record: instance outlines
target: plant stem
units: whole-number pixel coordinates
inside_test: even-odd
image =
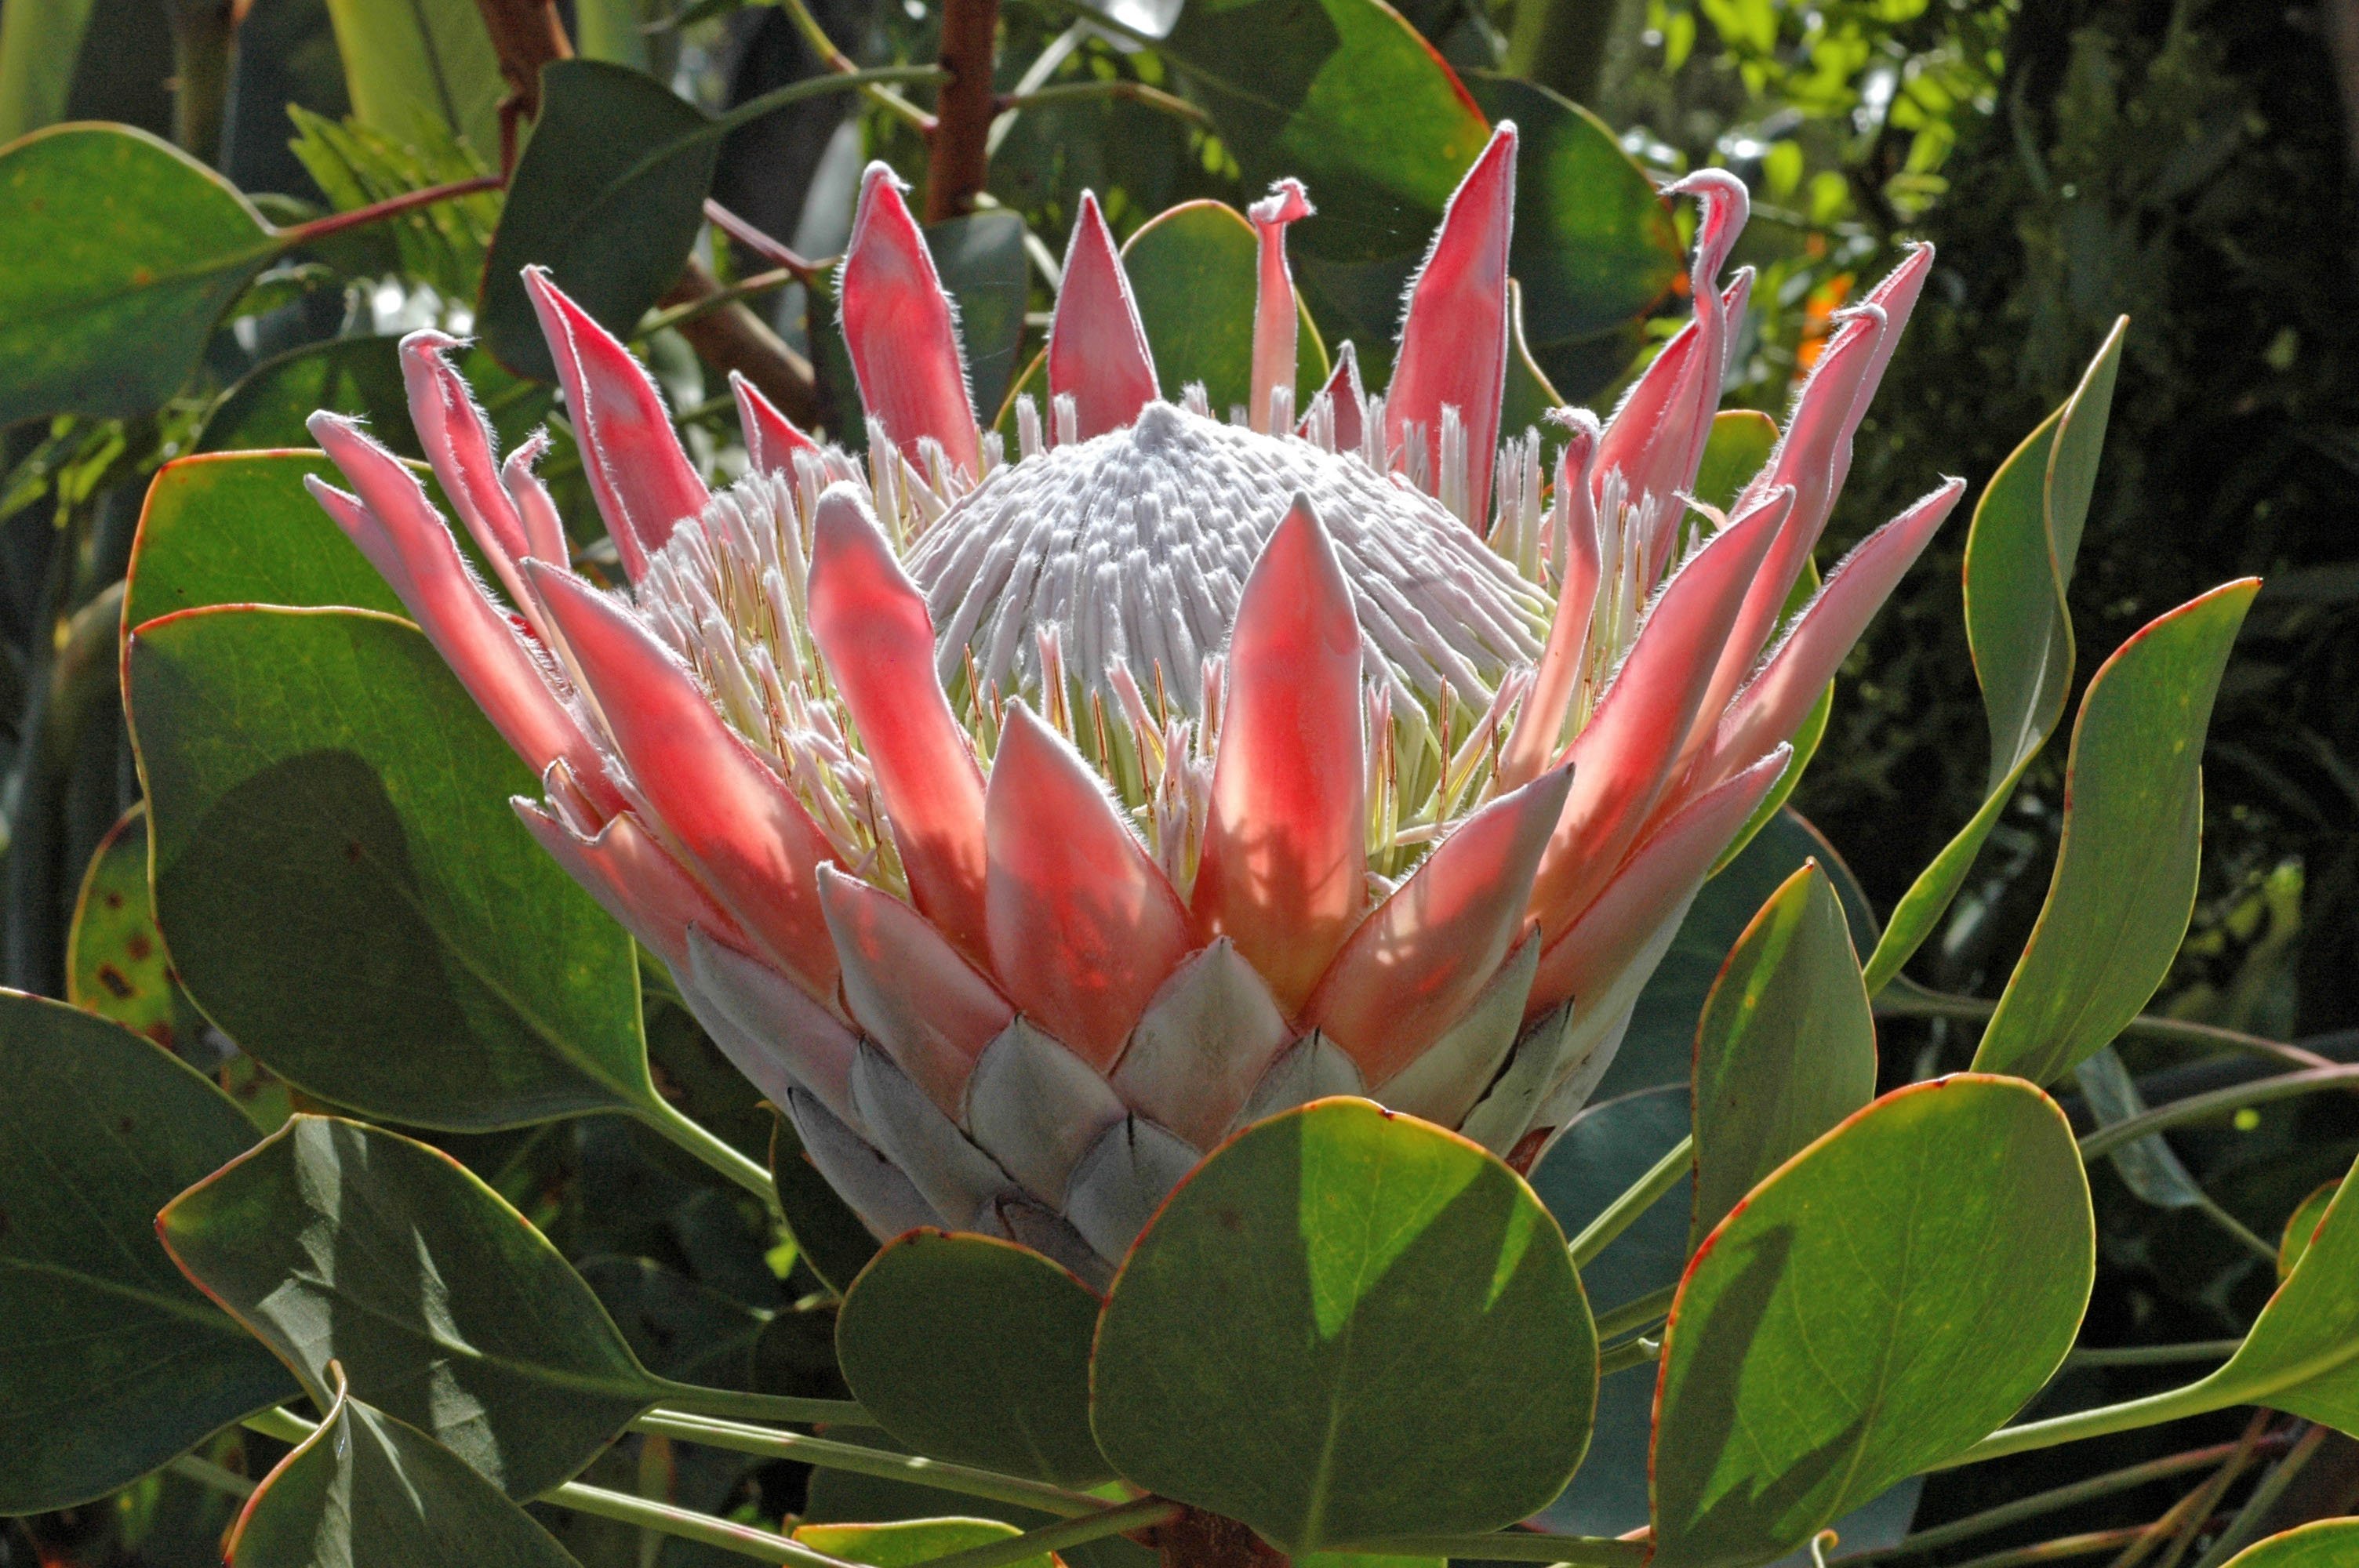
[[[744,278],[647,317],[631,335],[631,341],[641,341],[668,328],[683,327],[745,297],[767,292],[798,281],[797,274],[781,267]]]
[[[2135,1400],[2003,1428],[1960,1454],[1930,1468],[1949,1469],[2020,1452],[2097,1437],[2205,1413],[2235,1403],[2250,1402],[2254,1390],[2235,1389],[2223,1397],[2211,1387],[2214,1374],[2196,1382]]]
[[[1577,1268],[1585,1268],[1608,1245],[1686,1174],[1693,1157],[1694,1141],[1690,1134],[1673,1147],[1638,1182],[1610,1204],[1571,1243],[1571,1257]]]
[[[1594,97],[1602,80],[1608,46],[1624,0],[1516,0],[1513,12],[1508,51],[1503,69],[1509,74],[1527,78],[1584,104]]]
[[[807,1568],[843,1568],[840,1561],[769,1530],[719,1519],[629,1494],[579,1483],[566,1483],[543,1495],[539,1500],[575,1511],[608,1519],[767,1563]]]
[[[722,231],[777,267],[783,268],[807,282],[825,272],[823,265],[810,260],[716,200],[708,197],[703,208],[707,219]]]
[[[2035,1565],[2100,1553],[2136,1542],[2144,1537],[2152,1526],[2135,1526],[2068,1536],[2026,1547],[2005,1551],[1956,1564],[1954,1568],[2030,1568]],[[1843,1563],[1851,1559],[1837,1559]]]
[[[995,157],[1018,117],[1016,106],[1046,83],[1091,35],[1088,23],[1078,20],[1051,40],[1026,69],[1009,93],[1000,99],[986,143],[986,152]]]
[[[194,1483],[239,1498],[250,1497],[257,1486],[252,1479],[191,1454],[179,1455],[165,1466],[170,1472]]]
[[[1141,81],[1125,79],[1055,84],[999,99],[998,109],[1006,112],[1076,100],[1110,97],[1136,102],[1191,124],[1209,127],[1212,118],[1200,107],[1176,95]]]
[[[221,140],[227,96],[235,23],[230,0],[169,0],[165,8],[173,46],[174,142],[191,157],[217,167],[222,161]]]
[[[2231,1339],[2169,1345],[2075,1350],[2067,1357],[2066,1368],[2110,1367],[2169,1365],[2201,1360],[2224,1360],[2241,1347],[2242,1340]]]
[[[289,1444],[299,1444],[308,1438],[316,1428],[316,1423],[297,1415],[282,1407],[274,1407],[245,1419],[241,1424],[249,1431]]]
[[[1639,1336],[1606,1349],[1599,1357],[1598,1374],[1600,1378],[1658,1359],[1660,1354],[1661,1345],[1660,1339]]]
[[[1837,1563],[1861,1568],[1931,1551],[2051,1512],[2218,1464],[2231,1456],[2240,1444],[2226,1443],[2158,1458],[1988,1509],[1908,1537],[1889,1547],[1869,1549],[1836,1559]]]
[[[2332,1430],[2322,1423],[2310,1426],[2286,1454],[2259,1482],[2233,1519],[2200,1561],[2195,1568],[2220,1568],[2231,1559],[2255,1536],[2267,1513],[2313,1456]]]
[[[987,179],[990,155],[988,137],[995,113],[994,69],[1000,0],[942,0],[940,63],[950,75],[940,89],[930,145],[925,202],[925,221],[936,223],[972,212]]]
[[[747,1191],[761,1198],[774,1214],[779,1210],[777,1194],[770,1172],[657,1096],[638,1115],[643,1123]]]
[[[2101,1129],[2079,1141],[2083,1162],[2092,1162],[2108,1151],[2142,1136],[2230,1111],[2292,1098],[2318,1090],[2359,1085],[2359,1064],[2313,1068],[2241,1084],[2178,1100]]]
[[[926,1561],[923,1568],[996,1568],[1094,1541],[1166,1523],[1184,1511],[1183,1506],[1152,1496],[1108,1507],[1093,1513]]]
[[[834,44],[809,8],[806,0],[778,0],[821,63],[830,72],[853,75],[860,70],[855,62]],[[923,134],[931,135],[935,118],[884,85],[864,83],[862,90],[875,103],[891,111]]]
[[[2301,1067],[2334,1066],[2331,1059],[2296,1045],[2213,1025],[2141,1013],[2123,1027],[2120,1037],[2236,1051]],[[1875,997],[1873,1011],[1877,1016],[1941,1018],[1967,1022],[1988,1022],[1997,1007],[1995,1000],[1934,990],[1897,979]]]
[[[1070,1519],[1094,1514],[1105,1506],[1103,1498],[1036,1481],[982,1469],[799,1434],[701,1417],[656,1412],[634,1422],[633,1428],[701,1444],[764,1456],[790,1458],[819,1466],[928,1486],[1029,1508]]]
[[[502,176],[487,175],[410,191],[366,206],[330,215],[278,231],[277,238],[289,248],[384,220],[419,208],[502,188],[505,183]]]
[[[1644,1328],[1665,1316],[1676,1296],[1678,1286],[1674,1284],[1649,1293],[1614,1309],[1596,1318],[1594,1327],[1596,1336],[1602,1342],[1635,1329]]]
[[[689,1418],[701,1417],[806,1424],[828,1424],[875,1428],[879,1424],[855,1401],[808,1398],[735,1391],[670,1382],[666,1401],[655,1413]]]
[[[1548,1534],[1535,1531],[1511,1530],[1490,1534],[1435,1535],[1393,1538],[1355,1546],[1354,1552],[1371,1555],[1405,1556],[1580,1564],[1594,1568],[1613,1568],[1616,1565],[1644,1563],[1651,1549],[1647,1541]]]

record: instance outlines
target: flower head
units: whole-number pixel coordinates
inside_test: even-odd
[[[609,592],[575,572],[530,439],[506,460],[432,333],[403,342],[413,414],[439,478],[508,600],[492,596],[408,470],[340,416],[312,421],[353,492],[313,485],[545,786],[516,809],[540,841],[664,962],[719,1045],[791,1117],[811,1158],[880,1235],[929,1223],[1011,1236],[1102,1279],[1176,1180],[1233,1128],[1320,1094],[1364,1093],[1527,1161],[1594,1086],[1696,889],[1788,766],[1788,738],[1961,489],[1950,481],[1863,543],[1781,633],[1780,621],[1848,467],[1853,435],[1930,263],[1919,249],[1845,319],[1799,397],[1782,440],[1725,519],[1689,502],[1749,274],[1720,278],[1746,211],[1743,186],[1710,170],[1671,188],[1700,201],[1693,319],[1665,346],[1609,421],[1567,410],[1554,437],[1498,429],[1512,330],[1506,267],[1516,144],[1504,125],[1455,196],[1414,285],[1386,392],[1367,395],[1349,345],[1298,417],[1286,227],[1313,211],[1291,181],[1251,210],[1261,244],[1251,408],[1223,424],[1195,386],[1165,402],[1118,254],[1093,201],[1082,202],[1046,353],[1050,409],[1018,404],[1014,458],[975,419],[951,306],[891,173],[868,171],[839,288],[867,426],[865,459],[810,438],[738,382],[751,472],[714,494],[682,451],[656,386],[628,352],[538,273],[528,274],[597,501],[630,586]]]

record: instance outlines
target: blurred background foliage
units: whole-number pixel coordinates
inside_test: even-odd
[[[1759,269],[1728,400],[1779,414],[1840,309],[1914,238],[1935,241],[1941,259],[1867,424],[1825,560],[1948,472],[1980,483],[2071,385],[2116,314],[2133,318],[2098,491],[2071,594],[2084,682],[2105,652],[2158,612],[2230,576],[2267,577],[2210,731],[2204,892],[2159,1011],[2359,1059],[2359,350],[2353,147],[2359,143],[2359,0],[1402,0],[1401,12],[1490,105],[1533,81],[1589,108],[1650,175],[1725,165],[1753,188],[1755,212],[1736,259]],[[429,322],[466,332],[503,208],[490,190],[309,245],[270,265],[234,305],[183,392],[148,415],[26,419],[0,435],[0,982],[51,995],[156,979],[127,961],[107,980],[69,974],[69,932],[103,914],[105,861],[145,842],[114,674],[119,582],[154,470],[189,451],[303,443],[299,417],[321,402],[368,412],[396,446],[408,439],[387,335]],[[70,118],[138,124],[211,163],[282,225],[499,169],[506,91],[473,0],[0,0],[0,141]],[[483,1138],[440,1137],[580,1260],[651,1368],[783,1391],[822,1392],[832,1371],[814,1279],[750,1206],[629,1127],[600,1119]],[[1022,365],[1040,341],[1052,274],[1082,189],[1096,189],[1119,236],[1184,200],[1249,200],[1269,149],[1223,141],[1170,23],[1174,0],[1115,0],[1097,24],[1060,0],[1010,0],[1003,10],[998,89],[1023,105],[995,128],[985,202],[1023,218]],[[1796,797],[1885,909],[1981,802],[1987,741],[1957,602],[1962,524],[1939,538],[1846,667],[1829,739]],[[938,0],[572,0],[558,9],[578,52],[649,72],[716,114],[826,69],[814,31],[864,65],[931,61],[940,49]],[[919,174],[927,150],[896,105],[832,93],[743,124],[719,145],[713,199],[805,258],[836,254],[867,157]],[[2125,1346],[2232,1335],[2271,1283],[2267,1268],[2190,1209],[2155,1206],[2101,1174],[2105,1267],[2090,1330]],[[754,324],[720,312],[644,339],[701,458],[740,464],[723,369],[802,366],[817,415],[841,430],[824,273],[746,296]],[[1995,992],[2038,913],[2060,826],[2062,745],[2037,762],[1915,978],[1955,993]],[[2352,1156],[2359,1116],[2323,1096],[2175,1140],[2211,1197],[2263,1235]],[[229,1501],[169,1471],[106,1503],[0,1530],[0,1563],[155,1565],[214,1562]],[[825,1505],[790,1465],[756,1466],[648,1441],[606,1481],[752,1518]],[[1666,268],[1654,308],[1534,347],[1564,396],[1604,407],[1686,312]],[[680,1011],[656,1000],[649,1026],[664,1090],[756,1155],[769,1121]],[[111,1000],[272,1115],[288,1098],[181,1002],[152,993]],[[1305,273],[1332,350],[1340,323],[1376,359],[1398,277],[1312,256]],[[1965,1065],[1973,1034],[1940,1022],[1886,1022],[1886,1084]],[[574,1519],[566,1544],[591,1568],[729,1560]],[[2039,1485],[2001,1465],[1934,1480],[1917,1517],[1930,1524]],[[669,306],[765,272],[774,258],[707,233]],[[510,439],[549,411],[548,393],[476,356],[467,368]],[[2359,1496],[2359,1464],[2335,1448],[2279,1506],[2336,1512]],[[2206,1084],[2180,1046],[2125,1041],[2121,1054],[2157,1098]],[[2151,1519],[2176,1496],[2168,1487],[2126,1493],[2032,1529]],[[2024,1461],[2054,1472],[2130,1463],[2147,1436]],[[571,516],[592,514],[560,418],[549,471]],[[2118,1398],[2172,1379],[2169,1369],[2081,1374],[2087,1391]],[[1921,1561],[1960,1563],[2006,1536]]]

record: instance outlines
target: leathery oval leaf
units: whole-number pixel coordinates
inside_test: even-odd
[[[176,1052],[201,1031],[203,1020],[178,985],[154,920],[147,884],[148,837],[144,803],[134,806],[102,839],[83,874],[67,938],[66,1000],[78,1008],[124,1025],[168,1051]]]
[[[2066,1118],[2041,1091],[2022,1080],[1969,1074],[1909,1086],[1882,1098],[1810,1145],[1756,1187],[1705,1241],[1680,1284],[1662,1346],[1652,1460],[1657,1568],[1739,1568],[1788,1552],[1897,1481],[1962,1452],[2004,1421],[2045,1385],[2070,1350],[2093,1283],[2094,1226],[2084,1172]]]
[[[409,1424],[341,1393],[325,1422],[282,1460],[255,1490],[235,1527],[225,1555],[232,1568],[411,1568],[430,1563],[440,1568],[575,1568],[575,1561],[523,1510],[457,1455]]]
[[[839,1313],[836,1336],[839,1365],[854,1396],[895,1438],[930,1457],[1007,1471],[1069,1487],[1094,1486],[1114,1476],[1089,1428],[1089,1360],[1101,1300],[1066,1269],[1027,1249],[991,1238],[920,1228],[886,1246],[854,1279]]]
[[[225,606],[168,617],[134,632],[126,654],[126,697],[152,814],[155,912],[185,988],[212,1020],[278,1076],[335,1104],[420,1126],[477,1130],[650,1104],[633,942],[530,838],[506,803],[538,788],[417,629],[383,614]]]
[[[353,1393],[443,1443],[511,1497],[528,1498],[572,1476],[667,1388],[641,1367],[593,1292],[540,1233],[473,1173],[442,1152],[387,1130],[340,1119],[305,1115],[166,1206],[155,1224],[174,1262],[293,1368],[318,1405],[333,1401],[339,1365]]]
[[[2315,1234],[2341,1184],[2340,1180],[2323,1184],[2314,1190],[2299,1205],[2283,1227],[2278,1249],[2277,1272],[2280,1281],[2288,1277],[2308,1249]]]
[[[1874,1022],[1841,903],[1827,875],[1811,860],[1782,884],[1740,936],[1709,996],[1699,1029],[1695,1058],[1694,1110],[1697,1173],[1690,1243],[1701,1240],[1755,1185],[1806,1145],[1874,1099],[1877,1062]]]
[[[1123,259],[1166,400],[1178,401],[1190,383],[1201,383],[1215,418],[1250,401],[1253,319],[1257,286],[1257,240],[1249,223],[1233,209],[1217,201],[1199,200],[1178,205],[1147,221],[1124,243]],[[1296,363],[1296,409],[1301,414],[1328,377],[1331,362],[1307,311],[1299,313]]]
[[[798,1542],[837,1560],[875,1568],[910,1568],[937,1557],[992,1544],[1020,1533],[1015,1526],[995,1519],[959,1516],[864,1523],[805,1523],[795,1528],[792,1538]],[[1054,1560],[1046,1553],[1017,1560],[1010,1568],[1049,1568]]]
[[[2359,1519],[2321,1519],[2267,1538],[2244,1550],[2225,1564],[2225,1568],[2341,1568],[2359,1559]]]
[[[1093,1418],[1100,1445],[1133,1485],[1240,1520],[1291,1555],[1415,1534],[1495,1530],[1530,1516],[1560,1492],[1586,1447],[1596,1390],[1595,1332],[1560,1229],[1515,1172],[1468,1140],[1355,1098],[1318,1100],[1253,1125],[1208,1157],[1172,1194],[1118,1272],[1101,1322],[1092,1365]]]
[[[2156,619],[2117,649],[2093,676],[2074,725],[2065,785],[2064,824],[2054,872],[2038,923],[1981,1040],[1974,1068],[2051,1082],[2112,1040],[2142,1009],[2169,971],[2191,914],[2199,873],[2202,808],[2201,760],[2213,698],[2238,630],[2259,584],[2249,579],[2222,586]]]
[[[344,482],[323,454],[314,449],[211,453],[175,460],[158,470],[147,496],[126,577],[124,627],[132,629],[173,611],[222,603],[262,603],[304,607],[341,606],[405,614],[400,600],[304,489],[307,475]]]
[[[2202,1408],[2214,1409],[2234,1404],[2263,1404],[2351,1433],[2359,1430],[2359,1204],[2347,1179],[2336,1188],[2288,1273],[2230,1360],[2195,1386],[2203,1391]]]
[[[227,1097],[168,1053],[119,1026],[58,1002],[0,990],[0,1514],[29,1513],[82,1503],[131,1482],[226,1424],[292,1395],[296,1383],[266,1349],[182,1279],[153,1236],[154,1214],[179,1191],[247,1151],[258,1131]]]

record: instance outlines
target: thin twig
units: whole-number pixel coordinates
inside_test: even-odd
[[[2337,1065],[2328,1058],[2296,1045],[2213,1025],[2141,1013],[2123,1028],[2120,1037],[2201,1046],[2259,1055],[2298,1067],[2319,1067]],[[1921,1017],[1986,1022],[1995,1013],[1997,1002],[1986,999],[1938,991],[1897,979],[1875,998],[1872,1010],[1878,1017]]]
[[[332,214],[277,231],[277,237],[290,248],[387,219],[413,210],[502,188],[506,182],[501,175],[488,175],[423,188],[362,207]]]
[[[831,39],[804,0],[778,0],[823,67],[838,74],[856,73],[861,68]],[[888,85],[872,84],[861,89],[871,101],[898,116],[923,135],[931,136],[935,124],[934,116],[917,107]]]
[[[819,1466],[928,1486],[1034,1509],[1065,1518],[1080,1518],[1103,1509],[1105,1500],[1084,1493],[984,1469],[766,1428],[659,1410],[633,1422],[633,1429],[703,1445],[768,1457],[790,1458]]]
[[[771,264],[792,274],[807,284],[826,271],[824,265],[810,260],[716,200],[708,198],[704,204],[705,217],[730,237]]]
[[[1210,127],[1211,117],[1196,104],[1149,84],[1126,78],[1049,85],[1002,98],[997,104],[1001,111],[1010,113],[1026,108],[1094,98],[1114,98],[1132,101],[1197,125]]]
[[[1571,1252],[1576,1268],[1585,1267],[1630,1224],[1666,1194],[1688,1172],[1693,1159],[1694,1142],[1692,1135],[1682,1139],[1630,1188],[1612,1202],[1571,1241]]]
[[[2243,1346],[2240,1339],[2221,1340],[2167,1345],[2073,1350],[2066,1360],[2065,1369],[2109,1367],[2171,1365],[2201,1360],[2224,1360]]]
[[[2140,1137],[2227,1112],[2327,1089],[2359,1085],[2359,1065],[2323,1067],[2281,1075],[2182,1098],[2100,1129],[2079,1141],[2082,1157],[2086,1162]]]

